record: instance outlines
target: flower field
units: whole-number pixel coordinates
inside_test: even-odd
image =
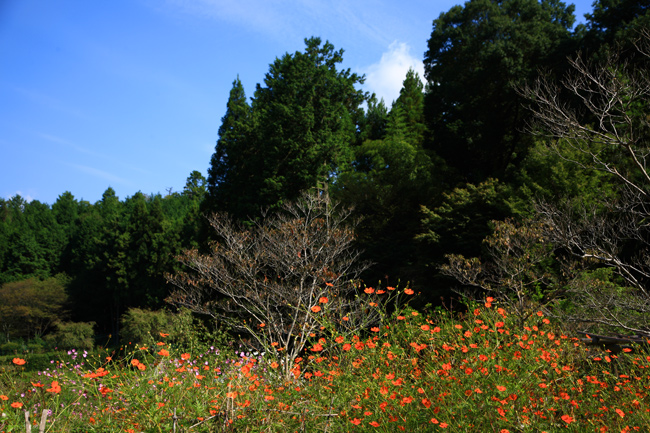
[[[293,380],[285,380],[277,360],[245,353],[225,353],[213,348],[200,354],[179,350],[165,342],[165,334],[161,334],[157,346],[124,351],[124,355],[92,355],[70,351],[48,369],[35,373],[24,371],[29,359],[16,358],[0,367],[0,432],[24,432],[26,410],[36,432],[41,422],[50,432],[253,432],[373,431],[526,432],[619,432],[646,431],[650,421],[648,394],[650,386],[650,354],[638,348],[616,355],[593,348],[588,349],[576,339],[565,335],[540,312],[531,316],[524,328],[516,328],[508,313],[489,298],[483,305],[473,305],[461,316],[435,311],[427,315],[405,306],[362,335],[343,336],[325,327],[291,368]]]

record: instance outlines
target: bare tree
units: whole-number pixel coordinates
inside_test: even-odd
[[[556,274],[550,269],[554,247],[549,241],[546,232],[546,228],[541,222],[529,221],[519,224],[509,220],[505,221],[492,221],[495,226],[494,232],[483,241],[488,259],[482,261],[478,258],[466,258],[461,255],[447,255],[448,263],[440,268],[442,274],[453,277],[466,287],[479,290],[480,295],[488,295],[497,299],[503,304],[507,305],[511,313],[517,317],[519,323],[522,327],[526,320],[538,311],[541,305],[545,305],[553,301],[560,292]],[[476,290],[458,292],[471,299],[476,295]]]
[[[305,348],[311,337],[320,333],[323,326],[335,326],[343,330],[357,329],[377,320],[377,316],[362,309],[360,298],[354,296],[359,288],[358,277],[368,264],[359,262],[359,253],[352,248],[355,236],[351,225],[349,209],[341,209],[331,203],[326,191],[314,194],[305,194],[294,203],[287,204],[282,210],[261,220],[251,228],[238,227],[224,214],[215,214],[209,219],[221,242],[212,245],[210,254],[202,254],[195,250],[186,251],[178,260],[189,270],[167,278],[178,289],[168,298],[168,302],[226,321],[230,326],[249,335],[256,344],[282,361],[283,374],[290,379],[294,361]]]
[[[536,203],[537,218],[545,225],[545,235],[557,248],[562,248],[584,264],[591,264],[593,271],[576,273],[569,278],[567,295],[574,305],[565,312],[565,319],[601,325],[647,335],[650,316],[650,295],[648,291],[650,280],[650,177],[648,166],[650,151],[650,132],[648,110],[650,106],[650,77],[644,63],[638,62],[634,71],[612,54],[604,64],[591,64],[579,57],[571,62],[572,71],[559,86],[541,77],[534,85],[519,90],[530,99],[535,121],[530,126],[531,132],[548,138],[548,146],[561,157],[588,170],[598,170],[609,174],[620,181],[617,198],[605,200],[597,206],[580,205],[576,199],[562,204]],[[639,55],[650,59],[650,34],[646,29],[640,35],[637,45]],[[610,273],[597,272],[606,268]]]

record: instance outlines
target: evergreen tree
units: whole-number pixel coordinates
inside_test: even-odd
[[[241,81],[237,78],[233,83],[227,104],[227,109],[218,132],[219,136],[214,153],[211,158],[207,182],[207,197],[202,207],[204,213],[209,214],[213,212],[227,208],[240,214],[245,214],[252,209],[250,205],[252,197],[247,196],[247,184],[256,173],[256,168],[249,165],[256,161],[252,154],[256,149],[251,137],[252,119],[251,108],[247,101]]]
[[[258,84],[252,103],[250,118],[241,113],[248,113],[240,83],[236,81],[229,102],[228,111],[224,117],[217,148],[212,160],[208,180],[208,202],[213,210],[227,211],[240,220],[259,214],[259,208],[276,207],[285,200],[295,198],[300,192],[332,177],[343,166],[351,160],[350,144],[354,142],[357,124],[361,115],[360,105],[364,100],[364,94],[353,87],[364,80],[348,70],[338,71],[337,66],[342,60],[343,50],[336,51],[328,42],[322,45],[319,38],[306,39],[305,51],[285,55],[271,64],[263,85]]]
[[[556,0],[469,0],[462,6],[455,6],[435,20],[424,63],[427,82],[426,116],[433,135],[433,148],[456,172],[463,181],[479,182],[491,177],[503,178],[509,165],[524,156],[533,141],[521,131],[529,115],[522,107],[523,98],[518,95],[513,85],[523,83],[536,77],[540,68],[552,69],[560,65],[572,48],[571,30],[574,20],[573,7]]]
[[[332,191],[333,196],[347,205],[354,205],[356,214],[363,217],[357,229],[359,248],[365,252],[365,257],[376,263],[376,271],[369,272],[366,276],[373,284],[378,279],[388,278],[396,283],[399,278],[415,281],[420,273],[416,268],[418,249],[414,239],[420,228],[419,206],[427,204],[439,193],[438,188],[441,183],[436,173],[440,168],[436,157],[422,147],[426,130],[423,113],[423,85],[417,74],[410,69],[405,79],[399,97],[394,103],[390,112],[385,116],[386,120],[380,139],[368,139],[356,148],[355,160],[349,169],[343,172]],[[381,110],[381,104],[370,105],[369,113]]]

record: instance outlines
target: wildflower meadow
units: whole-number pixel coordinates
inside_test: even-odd
[[[403,302],[389,315],[386,304],[373,301],[380,297],[398,293],[402,300],[416,296],[412,289],[382,289],[367,288],[368,308],[380,309],[382,320],[363,332],[352,335],[337,332],[333,323],[310,335],[310,345],[289,367],[291,374],[288,379],[278,359],[258,353],[212,347],[201,350],[176,347],[166,341],[167,334],[159,333],[156,345],[126,348],[117,351],[97,350],[91,353],[73,350],[64,352],[43,371],[28,371],[29,357],[15,357],[2,362],[0,373],[0,432],[23,432],[27,430],[51,432],[311,432],[318,431],[499,432],[621,432],[646,431],[650,421],[648,394],[650,386],[650,354],[636,346],[617,355],[585,346],[578,339],[565,334],[541,312],[531,315],[522,328],[490,297],[481,304],[468,304],[465,312],[453,314],[437,308],[420,312]],[[328,302],[321,302],[314,314],[327,314]]]

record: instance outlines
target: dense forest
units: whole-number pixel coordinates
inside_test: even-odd
[[[509,301],[525,316],[532,301],[567,315],[639,333],[645,328],[650,296],[644,296],[650,272],[646,251],[649,181],[644,158],[648,155],[648,31],[650,27],[649,0],[596,0],[584,24],[574,25],[573,7],[558,0],[470,0],[436,17],[424,59],[425,77],[409,70],[396,101],[383,101],[358,89],[365,78],[340,68],[343,52],[317,37],[306,39],[304,50],[278,57],[249,98],[238,78],[234,80],[206,178],[198,170],[190,173],[183,191],[149,195],[139,192],[121,200],[109,186],[96,204],[78,200],[66,191],[51,205],[16,197],[0,200],[0,329],[3,341],[45,336],[61,321],[94,322],[96,335],[119,335],[120,319],[130,308],[162,309],[174,288],[167,278],[183,268],[176,258],[185,250],[207,251],[217,238],[205,217],[222,211],[246,226],[317,186],[343,207],[351,207],[357,220],[355,245],[372,265],[361,276],[366,285],[408,285],[418,292],[422,303],[439,304],[464,288],[475,294],[490,292]],[[630,312],[621,322],[620,309]]]

